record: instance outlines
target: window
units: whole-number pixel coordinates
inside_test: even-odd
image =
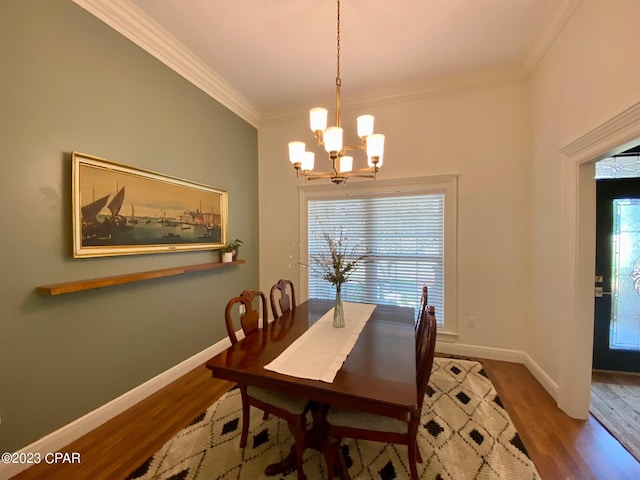
[[[316,253],[328,250],[322,230],[335,235],[340,233],[349,240],[349,245],[360,245],[371,252],[370,261],[360,267],[343,287],[343,300],[413,307],[417,309],[423,285],[429,286],[429,304],[434,305],[441,330],[454,333],[456,328],[455,311],[455,238],[456,192],[457,176],[449,176],[396,181],[357,182],[344,189],[333,185],[319,187],[302,187],[303,213],[303,246],[300,253],[303,258],[309,258]],[[334,298],[335,290],[332,285],[307,270],[301,272],[301,281],[307,288],[308,298]]]

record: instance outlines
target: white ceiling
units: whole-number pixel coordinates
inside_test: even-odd
[[[341,70],[343,103],[361,101],[365,98],[392,96],[401,93],[441,89],[448,85],[460,85],[527,77],[553,41],[577,6],[577,0],[341,0]],[[336,0],[121,0],[118,15],[122,17],[122,6],[136,21],[120,32],[128,36],[137,36],[131,30],[142,24],[165,42],[172,43],[182,52],[187,50],[219,79],[231,95],[238,95],[245,108],[262,118],[320,103],[330,107],[335,94],[336,60]],[[112,0],[73,0],[112,25],[123,20],[110,12],[111,21],[106,21],[104,11],[114,8]]]

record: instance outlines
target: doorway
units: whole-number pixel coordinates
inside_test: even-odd
[[[557,401],[560,408],[573,418],[585,419],[589,417],[593,347],[594,273],[595,245],[595,163],[640,144],[640,100],[585,134],[575,139],[560,149],[562,156],[562,217],[561,278],[562,290],[560,327],[559,334],[561,347],[558,352],[558,368]]]
[[[623,178],[621,179],[599,179],[596,183],[596,260],[594,320],[593,368],[599,370],[640,372],[640,178]]]
[[[640,460],[640,426],[628,419],[640,416],[640,375],[628,372],[640,372],[640,147],[635,147],[596,164],[596,201],[595,286],[593,340],[593,363],[590,412],[630,453]]]

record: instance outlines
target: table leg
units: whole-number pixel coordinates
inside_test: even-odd
[[[284,475],[296,469],[297,465],[297,457],[296,453],[295,444],[291,448],[290,453],[280,462],[269,465],[265,468],[265,475],[269,476]]]
[[[313,422],[313,426],[305,433],[304,444],[305,449],[311,448],[322,452],[327,435],[328,427],[326,420],[326,414],[330,405],[312,402],[311,411]],[[288,473],[296,469],[297,463],[295,443],[291,448],[289,454],[281,461],[277,463],[269,465],[265,468],[265,475],[272,476]],[[336,471],[337,475],[340,480],[351,480],[342,451],[339,447],[336,462]],[[298,472],[298,478],[301,479],[305,478],[304,473]]]
[[[265,475],[269,476],[284,475],[295,470],[297,465],[297,458],[295,446],[294,444],[290,450],[289,454],[282,461],[269,465],[265,469]],[[351,478],[347,468],[345,459],[341,448],[338,446],[335,467],[335,473],[340,480],[351,480]],[[306,478],[306,476],[301,477],[299,474],[297,478]]]
[[[340,480],[351,480],[351,478],[347,468],[345,459],[343,453],[342,448],[338,445],[337,449],[335,461],[335,472]]]

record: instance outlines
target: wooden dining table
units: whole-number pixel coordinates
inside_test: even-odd
[[[302,303],[261,329],[257,330],[208,361],[205,366],[211,370],[213,377],[283,392],[312,401],[317,407],[313,417],[314,425],[307,434],[305,441],[306,447],[321,450],[324,439],[323,414],[332,405],[404,419],[417,405],[414,308],[386,305],[377,305],[358,337],[352,349],[331,383],[285,375],[264,368],[334,306],[334,302],[330,300],[311,299]],[[274,475],[295,469],[295,448],[292,448],[290,455],[280,463],[266,467],[266,475]],[[338,473],[340,478],[348,479],[349,475],[343,461],[338,460]]]

